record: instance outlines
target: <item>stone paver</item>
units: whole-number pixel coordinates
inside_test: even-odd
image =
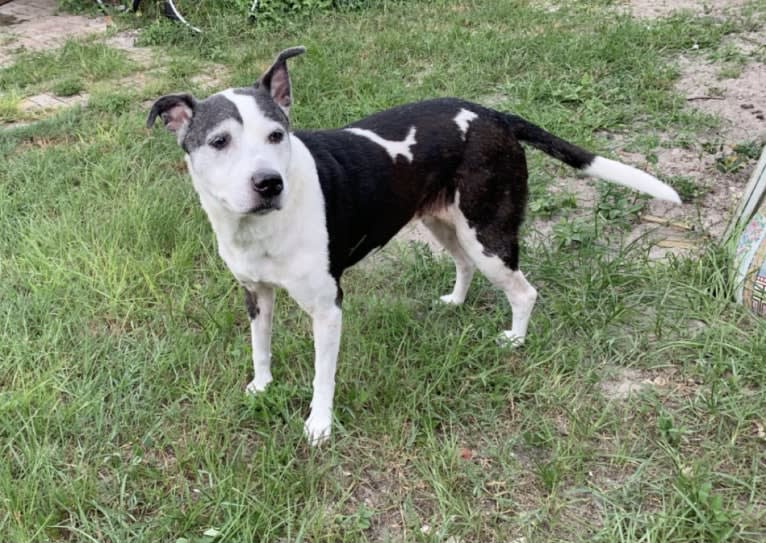
[[[84,93],[66,97],[61,97],[48,93],[43,93],[34,96],[28,97],[21,101],[18,108],[23,112],[31,112],[62,108],[86,103],[90,95]]]

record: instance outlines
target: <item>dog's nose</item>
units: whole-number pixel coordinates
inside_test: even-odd
[[[272,198],[280,194],[283,190],[283,181],[281,176],[278,172],[270,170],[265,170],[261,171],[257,171],[251,178],[251,182],[253,189],[261,196],[265,198]]]

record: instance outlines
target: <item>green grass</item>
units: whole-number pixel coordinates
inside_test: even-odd
[[[135,66],[122,51],[99,44],[74,41],[68,41],[60,50],[24,53],[14,65],[0,70],[0,89],[4,92],[12,90],[25,90],[37,88],[42,84],[48,85],[52,82],[69,87],[75,82],[82,86],[80,79],[86,79],[90,81],[117,77],[130,73]]]
[[[687,16],[645,22],[614,15],[609,2],[565,2],[555,12],[528,2],[446,1],[386,4],[365,11],[322,14],[278,28],[246,26],[240,18],[222,20],[193,13],[208,31],[195,38],[176,26],[153,22],[150,38],[161,47],[167,71],[145,88],[118,88],[113,81],[126,60],[107,48],[69,44],[75,51],[23,57],[0,73],[2,87],[20,95],[69,79],[96,88],[87,107],[65,111],[31,126],[0,132],[0,443],[0,538],[4,541],[448,541],[572,541],[621,542],[762,541],[765,536],[766,325],[732,302],[731,261],[714,245],[698,256],[649,263],[642,245],[616,246],[620,228],[632,219],[634,196],[604,189],[593,213],[559,236],[580,235],[576,243],[525,245],[521,265],[540,294],[525,348],[511,352],[494,341],[511,317],[501,294],[477,277],[464,307],[452,309],[434,302],[452,287],[452,265],[419,246],[392,246],[344,277],[344,332],[338,369],[334,438],[320,449],[309,449],[301,433],[311,394],[312,346],[309,320],[283,292],[278,296],[273,351],[275,380],[266,394],[248,399],[243,391],[252,374],[247,319],[239,290],[217,255],[212,234],[183,169],[181,152],[165,131],[144,129],[147,98],[185,88],[194,68],[220,62],[230,69],[228,84],[252,83],[280,47],[303,42],[309,53],[291,64],[297,127],[335,126],[395,103],[446,94],[498,103],[573,140],[604,151],[603,131],[636,134],[644,148],[659,145],[659,133],[703,134],[714,121],[689,111],[683,98],[673,94],[674,55],[698,42],[700,59],[719,51],[722,38],[740,26]],[[541,216],[572,205],[566,194],[548,206],[544,200],[554,165],[530,152],[533,200]],[[620,380],[626,367],[640,376],[641,391],[625,399],[609,399],[604,384]],[[85,67],[92,54],[104,64]]]

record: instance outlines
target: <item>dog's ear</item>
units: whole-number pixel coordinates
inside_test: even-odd
[[[168,130],[176,134],[180,142],[193,115],[197,102],[195,98],[189,94],[180,94],[176,95],[167,95],[160,98],[153,104],[146,121],[147,128],[151,128],[154,124],[155,120],[159,116]]]
[[[273,63],[255,83],[255,88],[262,87],[269,91],[272,98],[282,109],[288,115],[291,102],[291,89],[287,65],[287,59],[304,53],[306,49],[302,46],[297,46],[282,51],[277,56]]]

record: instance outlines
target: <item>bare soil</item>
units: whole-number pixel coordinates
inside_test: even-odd
[[[677,12],[684,11],[702,15],[719,16],[727,15],[747,4],[749,0],[628,0],[623,2],[624,6],[633,16],[641,18],[652,18],[665,17]]]

